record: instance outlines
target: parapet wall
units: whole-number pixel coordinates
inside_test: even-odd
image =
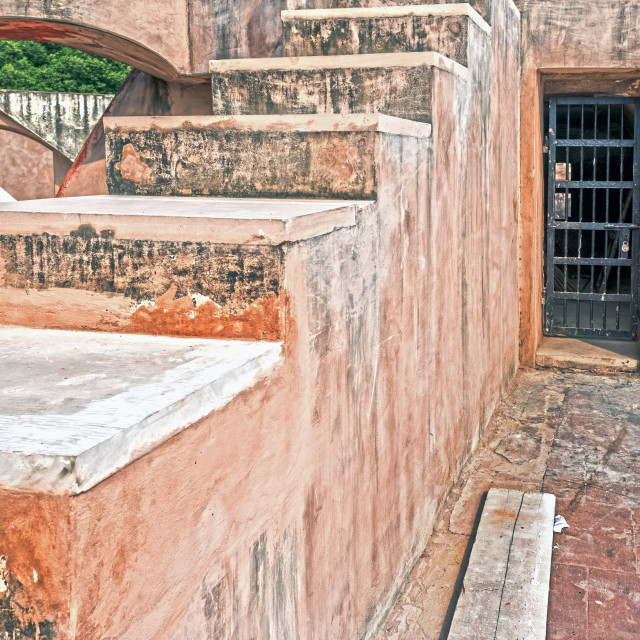
[[[112,100],[114,95],[100,95],[76,93],[13,91],[0,90],[0,110],[37,135],[70,160],[74,160],[80,151],[85,141]]]

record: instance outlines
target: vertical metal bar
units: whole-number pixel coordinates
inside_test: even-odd
[[[557,118],[557,103],[556,99],[551,99],[550,104],[548,144],[549,152],[548,183],[547,241],[546,254],[546,275],[545,318],[545,329],[550,333],[553,329],[554,324],[555,280],[555,195],[556,136]]]
[[[633,158],[633,207],[632,224],[637,225],[640,221],[640,156],[639,152],[640,142],[640,100],[634,99],[634,135]],[[631,277],[630,333],[633,340],[637,337],[638,313],[638,271],[639,239],[637,230],[631,230],[631,256],[630,254]]]
[[[593,146],[592,149],[593,154],[592,165],[592,176],[594,183],[596,182],[597,147]],[[596,223],[596,207],[597,191],[595,186],[592,191],[593,192],[592,203],[592,222]],[[595,258],[595,243],[596,231],[592,227],[591,234],[591,258]],[[591,273],[590,288],[592,295],[595,291],[595,267],[591,264]],[[590,328],[594,329],[594,304],[593,300],[589,300],[590,310]],[[594,107],[594,122],[597,122],[597,103]],[[597,131],[594,124],[594,138]]]
[[[620,303],[618,300],[616,303],[616,327],[615,325],[616,330],[620,330]],[[617,294],[620,295],[620,276],[621,268],[619,265],[617,268],[617,276],[616,280],[617,284]]]

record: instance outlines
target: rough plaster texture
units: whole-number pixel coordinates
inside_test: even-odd
[[[457,4],[448,0],[424,0],[420,1],[416,0],[288,0],[288,8],[292,10],[341,8],[375,8],[393,6],[438,5],[439,4]],[[472,0],[469,4],[486,20],[491,21],[492,0]]]
[[[138,70],[133,70],[105,112],[109,116],[149,116],[206,114],[211,112],[210,95],[210,84],[208,80],[197,83],[183,84],[161,80]],[[107,194],[104,126],[102,117],[85,141],[84,145],[74,163],[66,175],[57,194],[60,197],[74,197]]]
[[[521,286],[520,297],[521,319],[521,338],[520,357],[523,364],[533,366],[537,347],[542,336],[543,248],[544,219],[543,202],[543,161],[542,100],[545,92],[589,94],[638,95],[637,74],[640,67],[640,5],[634,2],[583,0],[578,3],[567,0],[520,0],[518,4],[522,12],[521,167],[521,210],[520,243]],[[551,85],[546,88],[547,79]]]
[[[364,9],[340,9],[313,11],[283,12],[283,38],[284,54],[288,56],[341,55],[368,54],[416,51],[435,51],[464,65],[467,61],[468,30],[473,26],[488,29],[487,23],[467,4],[440,7],[431,5],[404,7],[391,7]]]
[[[491,40],[484,34],[470,45],[469,78],[440,73],[433,87],[432,136],[379,135],[378,145],[377,206],[361,214],[354,226],[288,245],[284,258],[284,286],[288,300],[283,365],[276,374],[87,492],[65,503],[72,521],[74,629],[60,625],[59,638],[372,638],[431,534],[437,513],[517,364],[517,246],[519,17],[511,2],[493,0]],[[17,526],[10,535],[18,539],[23,531]]]
[[[357,214],[372,206],[368,202],[186,198],[133,198],[111,196],[24,202],[0,206],[4,232],[0,236],[0,322],[31,327],[188,336],[277,340],[282,337],[286,300],[283,265],[284,243],[325,234],[337,228],[354,225]]]
[[[312,116],[250,116],[193,118],[111,119],[107,121],[107,177],[110,193],[133,195],[205,195],[255,197],[298,197],[367,199],[376,197],[384,157],[381,148],[386,138],[416,137],[428,139],[432,130],[429,125],[376,114],[339,116],[323,114]],[[268,165],[258,162],[263,157],[272,158]]]
[[[50,92],[0,91],[0,110],[37,135],[70,160],[75,160],[85,141],[112,100],[114,95],[100,95]]]

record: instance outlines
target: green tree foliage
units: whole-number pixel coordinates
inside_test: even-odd
[[[92,93],[114,93],[119,89],[130,70],[128,66],[117,62],[89,54],[82,51],[58,45],[29,41],[19,41],[1,40],[0,45],[0,89],[13,90],[71,92]]]

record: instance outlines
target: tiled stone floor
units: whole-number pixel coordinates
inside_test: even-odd
[[[491,486],[554,493],[557,497],[557,513],[563,514],[571,527],[554,536],[554,544],[547,635],[548,640],[640,640],[640,377],[622,374],[603,376],[548,370],[522,370],[495,414],[482,441],[449,498],[431,540],[379,635],[377,640],[445,640],[471,543],[474,525],[485,491]]]

